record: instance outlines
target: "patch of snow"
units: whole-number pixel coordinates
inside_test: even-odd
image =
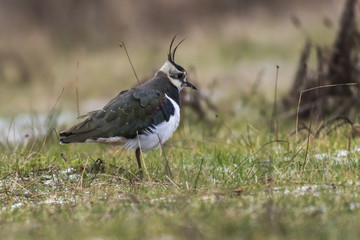
[[[354,203],[350,203],[349,206],[350,211],[351,210],[355,210],[360,208],[360,203],[356,202]]]
[[[298,196],[311,195],[315,196],[319,196],[320,194],[318,190],[318,186],[317,185],[313,185],[309,186],[303,185],[305,186],[299,186],[294,188],[290,187],[284,187],[286,188],[280,187],[276,187],[275,186],[274,191],[280,192],[283,191],[283,194],[286,195],[292,194],[293,195]]]
[[[11,204],[11,209],[19,208],[20,207],[25,205],[21,202],[20,202],[12,205]]]
[[[201,199],[205,201],[215,202],[216,200],[216,199],[215,195],[205,195],[204,197],[203,195]]]
[[[349,151],[345,150],[340,150],[338,151],[337,152],[337,157],[339,158],[343,157],[347,157],[349,153]]]

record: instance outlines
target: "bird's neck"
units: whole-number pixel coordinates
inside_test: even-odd
[[[165,73],[158,71],[152,79],[142,85],[141,87],[150,88],[156,89],[164,93],[172,99],[179,105],[180,105],[180,100],[179,89],[171,83]]]
[[[180,106],[180,97],[178,88],[171,84],[170,85],[168,89],[167,89],[165,93],[172,99]]]

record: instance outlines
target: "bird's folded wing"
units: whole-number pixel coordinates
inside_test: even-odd
[[[89,113],[87,119],[66,131],[60,133],[62,143],[81,142],[85,141],[89,139],[94,140],[98,138],[122,137],[129,138],[135,138],[139,134],[150,134],[156,125],[164,121],[168,121],[170,117],[174,112],[174,108],[172,104],[165,94],[155,89],[149,89],[145,90],[133,88],[127,91],[124,91],[120,93],[106,105],[103,109]]]

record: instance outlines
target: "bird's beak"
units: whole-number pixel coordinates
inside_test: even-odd
[[[187,87],[189,87],[195,90],[197,90],[197,88],[191,83],[187,81],[185,83]]]

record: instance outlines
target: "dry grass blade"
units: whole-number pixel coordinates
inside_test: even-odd
[[[279,127],[277,113],[277,91],[278,79],[279,67],[277,64],[276,69],[276,78],[275,83],[274,98],[273,111],[273,115],[271,123],[271,129],[274,131],[275,135],[275,139],[278,140],[278,135]]]
[[[350,120],[349,118],[342,116],[336,116],[338,117],[333,118],[322,124],[316,132],[315,135],[315,137],[319,137],[320,134],[322,130],[326,129],[328,127],[332,127],[327,131],[327,135],[328,135],[333,131],[342,126],[345,124],[350,124],[348,125],[353,126],[353,124]],[[333,126],[331,126],[338,122],[341,122]]]
[[[307,130],[305,131],[310,132],[312,133],[311,129],[304,123],[299,123],[298,133],[299,132],[303,130]],[[296,134],[296,129],[295,129],[288,135],[291,136],[292,136]]]
[[[358,84],[356,83],[346,83],[344,84],[334,84],[319,86],[307,89],[300,92],[300,94],[297,107],[296,120],[296,140],[298,140],[298,132],[299,114],[300,106],[302,98],[303,93],[309,92],[315,90],[325,88],[339,87],[344,86],[353,86]]]
[[[307,165],[309,145],[310,141],[311,133],[312,122],[313,118],[312,120],[313,114],[312,115],[314,107],[313,105],[312,110],[310,118],[309,129],[307,137],[307,141],[305,153],[305,157],[303,166],[302,170],[302,174],[304,173],[306,165]]]
[[[78,189],[79,187],[82,188],[83,186],[83,177],[87,168],[88,163],[88,159],[87,159],[81,174],[80,180],[77,186]]]
[[[250,147],[252,152],[254,152],[253,146],[250,135],[249,128],[250,128],[248,124],[247,126],[247,135]]]
[[[348,132],[348,142],[347,155],[347,159],[346,166],[347,164],[347,169],[350,169],[350,159],[351,147],[352,131],[352,126],[350,126]]]
[[[201,173],[204,160],[204,158],[202,158],[201,161],[199,170],[195,181],[194,187],[194,191],[196,191],[197,187],[197,183],[199,179],[200,173]]]
[[[8,129],[8,131],[6,141],[8,148],[10,146],[9,142],[9,138],[11,127],[13,124],[15,116],[13,115],[10,122]]]
[[[168,160],[166,156],[166,154],[164,150],[163,145],[161,142],[160,136],[157,133],[157,135],[161,149],[161,150],[163,154],[164,160],[165,170],[166,174],[167,174],[171,177],[169,178],[173,178],[173,175],[170,168]]]
[[[77,112],[78,118],[80,117],[80,113],[79,100],[79,93],[78,89],[79,81],[79,63],[77,60],[77,71],[76,82],[75,86],[76,94],[76,102]]]
[[[121,48],[124,48],[126,54],[132,69],[138,83],[139,86],[140,84],[140,82],[137,75],[134,67],[130,58],[124,42],[120,42],[119,45]]]
[[[168,181],[179,190],[180,189],[178,185],[168,176],[167,175],[165,176]]]
[[[224,184],[225,183],[230,179],[232,175],[236,172],[251,158],[256,154],[262,150],[266,146],[272,143],[287,143],[289,149],[289,142],[284,140],[273,140],[271,141],[270,141],[264,144],[258,149],[243,161],[234,171],[230,173],[226,179],[224,180]]]
[[[288,167],[297,163],[299,161],[293,161],[303,149],[301,146],[292,157],[289,162],[290,163],[286,165],[281,169],[284,169]]]
[[[58,97],[56,101],[47,115],[46,118],[41,127],[39,130],[39,132],[36,136],[31,147],[29,151],[29,153],[32,152],[33,149],[37,140],[41,133],[44,127],[48,120],[51,113],[52,113],[60,99],[64,92],[65,88],[66,87],[63,87],[61,92]]]
[[[35,156],[35,158],[38,157],[38,156],[42,151],[43,150],[48,139],[51,135],[53,133],[54,129],[51,131],[50,132],[46,137],[45,137],[40,149]]]
[[[151,179],[148,171],[146,165],[143,154],[140,141],[139,137],[138,132],[136,132],[137,134],[138,145],[140,150],[140,158],[143,165],[148,178],[148,181],[151,182]]]

